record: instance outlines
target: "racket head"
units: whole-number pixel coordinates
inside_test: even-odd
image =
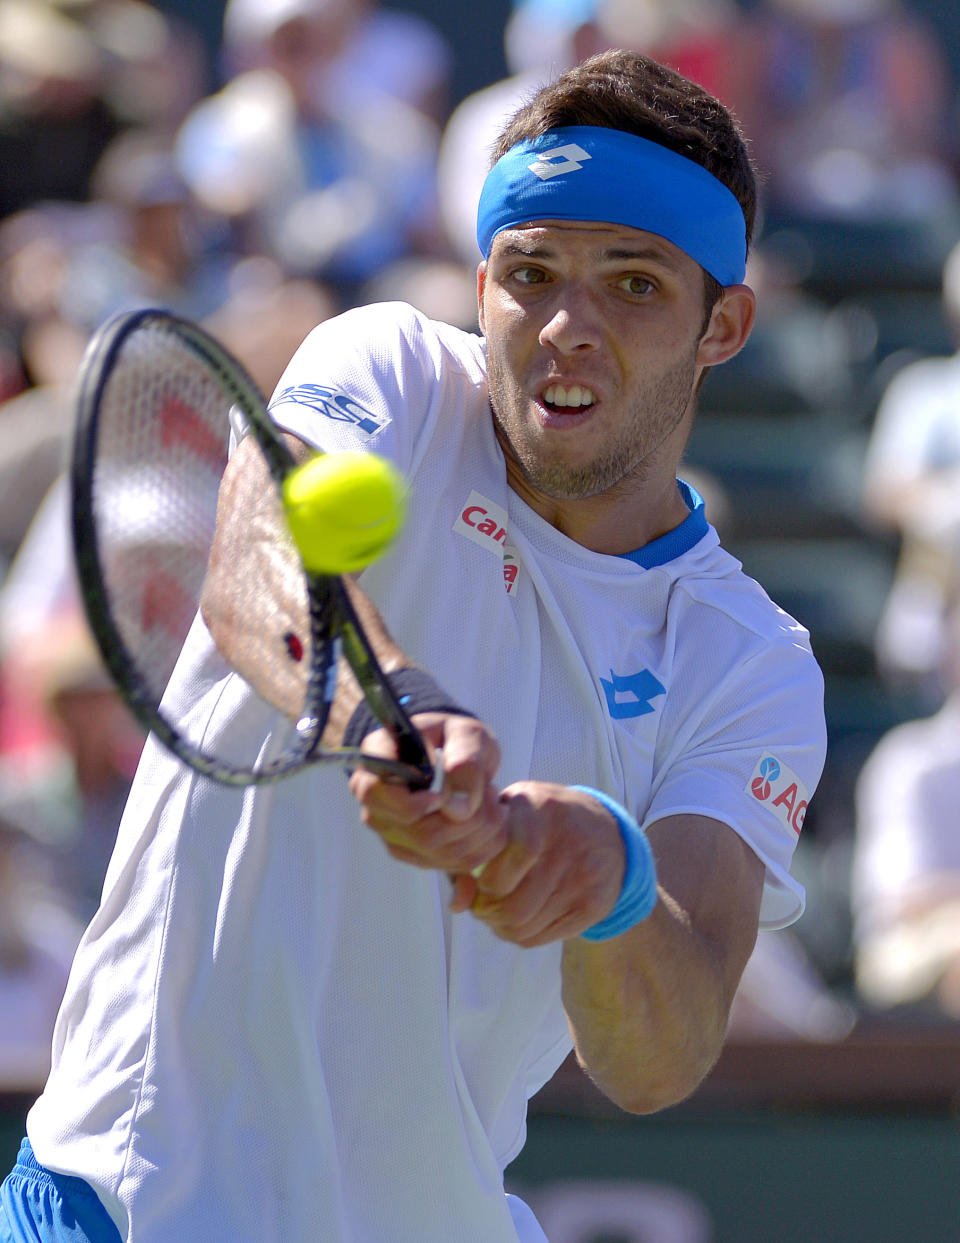
[[[162,310],[146,309],[116,315],[94,334],[81,364],[71,470],[73,539],[81,591],[88,620],[108,670],[140,724],[191,767],[227,784],[245,785],[274,780],[313,762],[333,695],[336,665],[336,581],[298,574],[311,632],[298,638],[309,673],[299,724],[290,726],[235,672],[222,704],[223,728],[218,728],[206,710],[194,711],[196,696],[226,694],[211,688],[212,673],[198,675],[193,663],[210,644],[198,614],[215,530],[219,487],[228,457],[232,412],[248,423],[276,484],[293,465],[292,456],[267,415],[264,397],[239,363],[200,327]],[[230,727],[230,705],[245,716],[247,727]],[[291,544],[291,561],[300,564]]]

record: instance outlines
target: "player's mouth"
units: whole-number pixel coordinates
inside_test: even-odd
[[[594,391],[588,386],[577,383],[566,385],[551,381],[540,393],[539,402],[548,423],[554,422],[551,416],[556,416],[557,422],[567,426],[583,421],[595,405],[598,399]]]
[[[568,387],[555,383],[550,385],[544,390],[541,400],[547,406],[556,409],[577,409],[592,406],[596,400],[594,393],[590,388],[579,384],[574,384]]]

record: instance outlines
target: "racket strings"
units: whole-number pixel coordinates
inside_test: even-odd
[[[172,333],[146,323],[124,340],[101,394],[92,493],[100,566],[116,624],[127,650],[135,655],[150,698],[159,704],[200,604],[215,527],[219,482],[226,464],[229,398],[189,350]]]
[[[214,594],[224,565],[231,576],[230,597],[239,643],[251,636],[258,665],[250,675],[264,694],[232,669],[211,641],[199,615],[217,531],[217,511],[234,410],[245,421],[263,458],[263,478],[278,485],[274,499],[280,512],[279,484],[294,464],[289,448],[269,420],[262,396],[240,366],[201,328],[157,309],[120,315],[105,325],[89,345],[80,379],[73,464],[75,549],[87,614],[108,667],[127,702],[146,729],[195,770],[236,786],[275,780],[315,760],[356,763],[358,751],[325,751],[318,745],[335,691],[339,652],[345,643],[362,689],[414,756],[409,764],[364,757],[365,764],[395,779],[421,783],[429,769],[423,748],[408,745],[416,735],[388,686],[338,581],[304,575],[291,540],[289,566],[281,556],[264,567],[268,579],[279,574],[283,581],[274,652],[256,599],[245,609],[245,588],[255,594],[259,578],[232,564],[221,540],[211,578]]]

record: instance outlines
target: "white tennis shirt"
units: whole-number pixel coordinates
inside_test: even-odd
[[[518,1234],[502,1190],[502,1171],[524,1144],[526,1101],[551,1075],[572,1047],[560,1000],[560,944],[527,951],[500,941],[468,913],[451,918],[447,877],[396,863],[359,819],[341,771],[325,767],[258,789],[230,790],[191,773],[149,744],[120,828],[99,911],[81,943],[57,1026],[50,1082],[29,1116],[28,1131],[41,1164],[88,1179],[130,1243],[516,1243]],[[605,789],[647,823],[673,813],[698,812],[730,824],[767,864],[762,923],[779,927],[800,915],[804,894],[787,870],[825,752],[821,678],[802,628],[776,607],[723,550],[692,494],[689,519],[631,559],[592,553],[555,531],[509,490],[489,411],[481,340],[395,304],[360,308],[316,328],[291,363],[272,402],[277,421],[318,447],[372,447],[397,461],[412,485],[408,523],[396,547],[361,580],[401,646],[462,703],[494,727],[502,745],[501,785],[527,776]],[[288,727],[246,699],[202,632],[197,637],[197,691],[208,690],[212,729],[255,737]]]

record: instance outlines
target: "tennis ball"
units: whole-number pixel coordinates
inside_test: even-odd
[[[292,471],[283,482],[282,495],[289,527],[306,569],[314,573],[336,575],[361,570],[383,553],[402,528],[406,506],[406,489],[403,477],[390,461],[371,453],[344,451],[316,455]]]

